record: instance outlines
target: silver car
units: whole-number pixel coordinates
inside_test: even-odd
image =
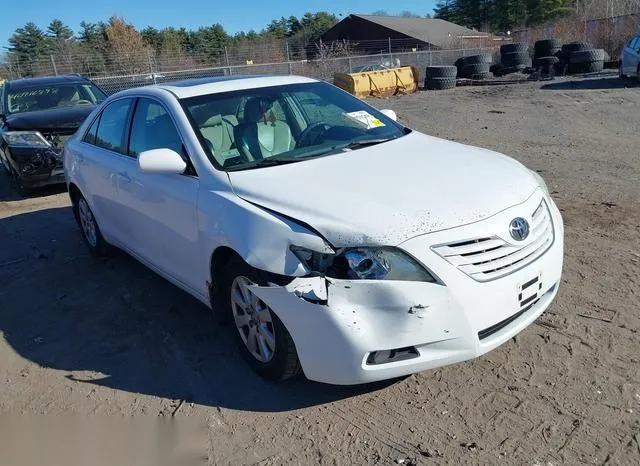
[[[627,42],[621,53],[620,58],[619,72],[621,78],[632,77],[636,77],[640,82],[640,34],[635,36]]]

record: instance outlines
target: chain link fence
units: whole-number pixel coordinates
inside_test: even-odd
[[[361,67],[373,65],[380,65],[384,67],[397,66],[415,66],[420,72],[419,80],[423,79],[425,67],[431,66],[453,65],[458,58],[481,53],[491,53],[497,56],[498,48],[472,48],[467,49],[402,52],[327,58],[318,59],[241,65],[207,67],[168,71],[157,70],[152,65],[148,72],[127,75],[102,76],[91,78],[94,82],[109,94],[125,89],[186,79],[240,75],[300,75],[328,81],[332,81],[335,73],[355,72]]]
[[[157,50],[147,47],[140,50],[126,50],[115,53],[87,50],[83,47],[67,50],[59,50],[54,54],[34,60],[8,60],[0,65],[9,79],[27,76],[79,74],[88,77],[108,93],[113,93],[124,89],[185,79],[237,75],[279,75],[293,74],[331,81],[336,72],[354,72],[363,66],[378,65],[385,67],[413,65],[423,73],[426,66],[435,65],[453,65],[458,58],[483,52],[496,53],[498,47],[490,40],[468,42],[459,38],[453,38],[448,49],[432,49],[429,44],[419,43],[412,39],[359,41],[355,42],[338,41],[329,43],[319,43],[297,46],[286,41],[277,41],[266,39],[249,46],[245,44],[236,44],[232,47],[191,50],[182,47]]]

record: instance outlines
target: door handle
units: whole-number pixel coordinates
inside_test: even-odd
[[[118,175],[121,180],[126,183],[130,183],[131,182],[131,178],[129,176],[126,172],[122,172],[118,173]]]

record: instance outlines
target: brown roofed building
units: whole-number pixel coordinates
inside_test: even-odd
[[[323,42],[340,41],[348,41],[356,43],[358,48],[371,48],[374,42],[379,44],[379,48],[389,48],[388,42],[393,51],[404,51],[410,48],[426,49],[444,49],[455,48],[469,44],[475,44],[489,40],[491,36],[441,19],[409,17],[361,15],[351,14],[321,36]]]

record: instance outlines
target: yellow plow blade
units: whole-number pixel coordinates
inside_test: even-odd
[[[412,66],[401,67],[384,70],[355,73],[336,73],[334,76],[334,84],[344,90],[360,98],[373,97],[385,97],[400,94],[408,94],[418,91],[419,74],[418,69]]]

